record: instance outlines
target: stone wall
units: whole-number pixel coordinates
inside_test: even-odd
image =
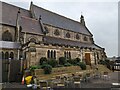
[[[91,43],[93,42],[89,39],[93,37],[79,33],[68,30],[63,29],[52,26],[48,25],[45,25],[45,27],[47,27],[48,32],[47,36],[50,36],[60,38],[71,40],[77,41],[85,43]],[[56,29],[58,30],[60,35],[55,35],[54,33]],[[71,38],[67,38],[66,36],[66,33],[68,33],[69,31],[70,37]],[[78,39],[76,39],[76,35],[78,34],[80,38]],[[87,39],[87,41],[83,41],[85,40],[83,39],[85,35]]]

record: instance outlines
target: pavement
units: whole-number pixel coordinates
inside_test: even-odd
[[[109,80],[104,80],[100,78],[101,79],[92,79],[88,82],[82,82],[81,84],[81,88],[111,88],[113,82],[114,83],[118,83],[119,82],[120,84],[120,78],[119,80],[120,76],[120,70],[119,72],[117,71],[113,72],[108,75],[110,76]],[[5,88],[27,88],[26,85],[21,85],[21,83],[4,83],[2,87]],[[117,89],[115,90],[120,90],[120,89],[119,87],[116,88],[119,88],[119,89]],[[71,86],[68,87],[71,88]]]

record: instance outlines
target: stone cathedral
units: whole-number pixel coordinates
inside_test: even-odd
[[[0,57],[2,60],[7,59],[15,60],[19,60],[23,59],[24,60],[27,67],[38,64],[41,57],[45,57],[49,59],[53,58],[54,59],[58,60],[60,56],[61,57],[64,57],[73,59],[75,58],[79,58],[83,61],[88,65],[93,64],[97,64],[99,60],[104,60],[106,57],[106,55],[103,48],[95,44],[94,41],[92,33],[90,32],[86,26],[84,18],[83,14],[82,16],[81,14],[80,21],[76,21],[71,19],[64,16],[62,16],[51,11],[44,9],[39,6],[34,5],[32,1],[29,10],[27,10],[4,2],[0,2],[0,6],[2,6],[2,8],[0,12],[2,12],[2,20],[0,20],[0,36],[1,34],[0,41],[1,45],[0,46],[0,51],[1,57]]]

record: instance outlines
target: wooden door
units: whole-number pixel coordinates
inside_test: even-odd
[[[90,53],[85,53],[85,61],[87,65],[90,65],[91,63]]]

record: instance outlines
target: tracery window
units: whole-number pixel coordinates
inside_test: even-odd
[[[60,35],[60,33],[58,29],[57,28],[54,32],[55,35],[58,36]]]
[[[48,32],[49,34],[49,30],[48,27],[45,26],[44,28],[47,34]]]
[[[88,41],[88,39],[85,35],[83,39],[84,41]]]
[[[76,39],[79,40],[80,38],[79,34],[76,34]]]
[[[5,41],[12,41],[12,35],[9,31],[5,31],[2,35],[2,40]]]
[[[35,38],[31,38],[30,41],[31,42],[36,43],[36,39]]]
[[[70,33],[68,31],[66,34],[67,39],[68,38],[70,38]]]

